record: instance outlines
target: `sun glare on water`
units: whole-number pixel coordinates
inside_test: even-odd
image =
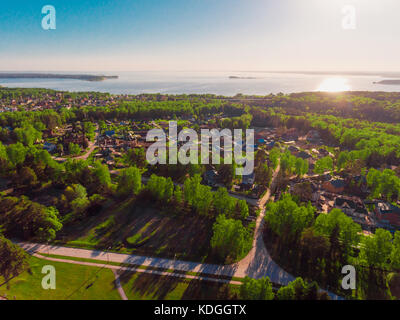
[[[348,83],[348,79],[342,78],[327,78],[321,83],[317,89],[317,91],[332,92],[337,92],[346,91],[350,90],[350,86]]]

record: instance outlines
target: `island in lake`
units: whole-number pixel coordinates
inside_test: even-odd
[[[249,77],[235,76],[229,76],[229,79],[257,79],[254,77]]]
[[[395,79],[391,80],[382,80],[377,82],[373,82],[373,84],[391,85],[400,85],[400,79]]]
[[[108,79],[118,79],[118,76],[93,75],[81,74],[63,74],[41,73],[4,73],[0,72],[0,79],[19,79],[23,78],[32,79],[73,79],[89,81],[102,81]]]

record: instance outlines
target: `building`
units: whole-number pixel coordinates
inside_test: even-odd
[[[248,175],[243,175],[242,178],[242,184],[248,186],[252,186],[254,184],[255,180],[255,176],[254,172]]]
[[[296,128],[290,128],[292,129],[288,129],[282,136],[282,139],[286,141],[297,141],[299,137],[299,134]]]
[[[203,177],[206,184],[210,186],[215,187],[217,184],[218,177],[218,173],[214,170],[209,170],[204,173],[204,177]]]
[[[345,180],[341,179],[331,179],[333,180],[326,181],[322,184],[322,188],[327,191],[333,193],[341,193],[344,191],[346,184],[345,185]]]
[[[43,146],[43,149],[48,151],[50,153],[54,152],[56,149],[56,145],[48,142],[45,142]]]
[[[392,203],[384,202],[377,202],[375,206],[375,211],[377,219],[380,223],[385,224],[389,224],[395,226],[400,227],[400,208],[391,204]]]

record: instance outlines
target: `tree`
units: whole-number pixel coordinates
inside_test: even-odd
[[[181,206],[183,202],[183,194],[181,189],[179,185],[178,185],[176,186],[175,187],[174,194],[174,198],[175,202],[179,205],[177,206]]]
[[[109,170],[107,166],[100,163],[100,161],[95,161],[93,165],[93,167],[92,172],[95,179],[95,182],[96,190],[100,190],[104,191],[108,189],[111,184],[111,179]]]
[[[268,277],[262,278],[257,280],[246,276],[244,279],[243,283],[240,288],[240,295],[241,299],[246,300],[274,300],[274,293],[272,287],[272,283]]]
[[[150,193],[156,200],[163,200],[165,199],[166,179],[165,177],[158,176],[154,174],[153,173],[147,183],[146,188]]]
[[[386,230],[382,229],[377,229],[373,236],[364,237],[361,246],[359,257],[360,260],[368,265],[368,266],[381,267],[385,266],[388,262],[392,251],[392,237],[390,232]]]
[[[9,145],[7,148],[7,152],[8,158],[13,166],[24,163],[27,152],[26,148],[19,142],[18,143]]]
[[[317,232],[317,234],[329,236],[329,238],[336,229],[338,234],[338,238],[343,248],[343,253],[347,255],[351,254],[354,246],[358,244],[360,237],[361,230],[361,226],[353,221],[350,217],[346,216],[340,209],[334,208],[327,214],[320,214],[317,218],[315,222],[315,229]]]
[[[166,180],[165,184],[164,199],[169,202],[170,201],[172,200],[174,191],[174,185],[172,180],[169,176]]]
[[[396,231],[394,235],[393,246],[390,258],[391,263],[392,267],[396,269],[400,269],[400,231]]]
[[[71,155],[78,155],[81,151],[81,149],[78,144],[77,144],[70,142],[68,145],[68,150]]]
[[[268,165],[264,163],[260,163],[255,169],[255,183],[256,183],[263,186],[268,187],[270,183],[272,176],[272,171],[268,166]]]
[[[278,148],[274,147],[269,153],[269,160],[273,169],[275,170],[277,167],[279,162],[280,154],[280,150]]]
[[[233,213],[236,202],[232,197],[230,197],[228,192],[226,188],[222,187],[220,187],[214,194],[214,198],[213,202],[214,204],[214,208],[217,214],[224,214],[229,217]]]
[[[332,171],[333,169],[333,160],[331,157],[327,156],[319,159],[316,161],[314,169],[314,172],[318,174],[322,174],[327,171]]]
[[[233,164],[221,164],[218,170],[218,173],[220,182],[230,188],[232,186],[234,177],[235,177],[235,163],[231,163]]]
[[[295,300],[295,290],[293,286],[289,285],[287,286],[283,286],[278,289],[276,296],[278,300]]]
[[[300,177],[307,173],[309,168],[308,161],[301,158],[296,158],[295,163],[295,170],[296,174]]]
[[[58,211],[53,207],[47,207],[38,203],[31,201],[25,197],[18,198],[14,197],[5,197],[0,199],[0,224],[4,230],[4,234],[11,237],[17,237],[29,240],[31,239],[43,241],[46,241],[54,239],[57,231],[61,230],[62,226],[59,220]]]
[[[90,203],[87,196],[87,192],[85,187],[79,184],[74,184],[66,188],[64,193],[66,197],[69,202],[69,205],[72,210],[74,215],[77,216],[82,215],[89,205]]]
[[[27,255],[23,249],[17,245],[13,244],[10,240],[6,239],[4,236],[0,235],[0,274],[7,282],[11,278],[17,276],[28,268]]]
[[[125,169],[121,170],[120,175],[118,180],[117,193],[121,196],[137,195],[141,191],[142,185],[141,177],[141,173],[139,169],[135,167],[130,167]]]
[[[1,173],[7,169],[8,165],[8,160],[7,149],[0,141],[0,173]]]
[[[239,215],[241,219],[246,219],[249,215],[249,209],[246,201],[244,200],[238,200],[237,202],[238,212],[239,210]]]
[[[304,229],[312,224],[315,210],[310,204],[306,206],[299,206],[292,198],[290,194],[284,194],[280,201],[268,203],[266,210],[265,219],[268,224],[269,228],[280,236],[285,240],[292,240],[298,238]]]
[[[42,133],[34,128],[32,125],[27,125],[21,128],[15,128],[14,133],[18,141],[22,143],[26,146],[32,146],[37,140],[41,140],[42,136]]]
[[[184,183],[184,195],[186,203],[190,206],[199,214],[204,215],[208,215],[210,211],[213,199],[213,195],[209,186],[201,185],[201,178],[198,173],[191,178],[186,179]]]
[[[16,183],[21,186],[33,187],[37,184],[38,180],[36,175],[34,171],[31,168],[27,167],[23,167],[18,173],[16,176]]]
[[[243,255],[243,253],[250,249],[251,243],[251,238],[246,228],[242,225],[241,221],[232,219],[228,219],[223,215],[219,215],[216,220],[213,226],[213,235],[211,241],[211,246],[214,250],[217,255],[223,260],[225,260],[229,257],[234,260]]]

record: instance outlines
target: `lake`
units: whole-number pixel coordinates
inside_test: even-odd
[[[353,75],[311,74],[252,72],[148,72],[73,72],[77,74],[93,74],[118,75],[120,79],[113,79],[97,82],[66,79],[0,79],[0,85],[7,87],[42,88],[69,91],[90,91],[107,92],[118,94],[156,93],[173,94],[188,94],[192,93],[199,94],[208,93],[228,96],[232,96],[238,93],[246,94],[265,95],[272,93],[286,93],[310,91],[400,91],[400,85],[392,85],[374,84],[373,82],[384,80],[382,76]],[[59,71],[53,73],[68,73]]]

